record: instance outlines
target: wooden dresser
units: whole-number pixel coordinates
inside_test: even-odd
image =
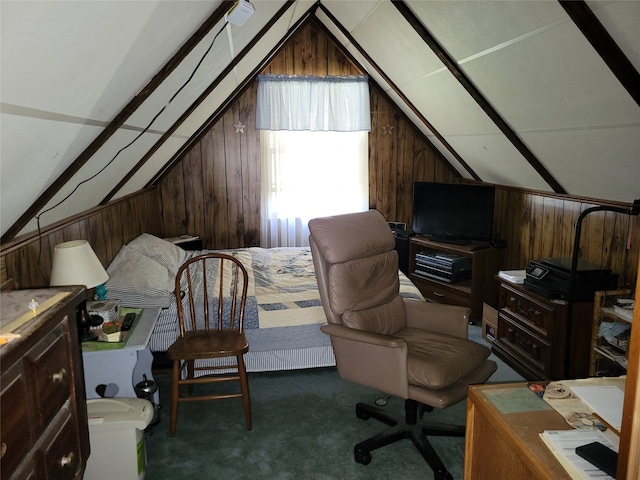
[[[582,378],[588,376],[589,372],[593,302],[574,303],[570,319],[566,303],[557,303],[528,290],[521,285],[514,284],[496,276],[499,282],[498,306],[499,310],[496,338],[492,345],[493,352],[528,380],[555,380],[567,378]],[[571,331],[571,338],[567,338],[567,331]]]
[[[85,288],[62,287],[46,289],[2,292],[0,300],[2,333],[13,332],[21,335],[0,347],[1,458],[0,465],[2,479],[67,480],[82,478],[89,453],[89,440],[82,360],[76,325],[76,310],[86,299]],[[40,305],[35,314],[30,312],[28,305],[35,298]]]

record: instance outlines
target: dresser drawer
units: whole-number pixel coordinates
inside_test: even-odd
[[[526,362],[530,367],[539,370],[546,377],[550,376],[551,350],[551,345],[543,339],[536,336],[527,331],[502,312],[500,312],[498,320],[498,327],[497,340],[502,347],[510,351]]]
[[[548,337],[553,329],[553,321],[555,313],[553,308],[541,303],[534,298],[511,288],[504,284],[500,290],[499,306],[507,313],[511,314],[513,321],[520,323],[527,328],[535,333],[544,337]]]
[[[11,368],[0,377],[0,384],[2,388],[0,395],[1,432],[0,436],[1,442],[1,456],[0,469],[3,478],[9,478],[19,464],[34,444],[34,439],[31,432],[28,406],[26,381],[22,372],[21,363]]]
[[[55,422],[55,427],[50,429],[45,436],[42,443],[41,452],[44,459],[44,466],[47,479],[66,480],[74,479],[79,471],[81,459],[80,445],[78,439],[75,419],[66,405],[60,412]]]
[[[68,351],[69,347],[68,337],[64,331],[63,324],[60,324],[33,348],[29,352],[25,358],[25,369],[30,391],[34,398],[34,411],[36,434],[40,434],[48,425],[56,414],[69,398],[72,378],[72,373]]]
[[[418,288],[426,300],[436,303],[439,303],[471,307],[471,297],[467,292],[435,282],[429,280],[414,274],[410,278]]]

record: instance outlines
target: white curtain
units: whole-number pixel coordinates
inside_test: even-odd
[[[290,246],[308,246],[308,221],[315,217],[368,210],[368,134],[370,122],[368,84],[363,77],[298,77],[260,76],[259,81],[257,119],[257,128],[261,130],[262,183],[261,196],[261,247]]]
[[[256,128],[260,130],[319,131],[340,131],[344,132],[361,131],[370,131],[370,114],[368,81],[367,77],[342,76],[322,77],[294,77],[279,75],[260,75],[258,79],[258,94],[256,117]]]

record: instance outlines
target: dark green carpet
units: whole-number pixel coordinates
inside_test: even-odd
[[[249,378],[253,413],[253,431],[246,431],[240,399],[180,404],[176,438],[168,436],[170,378],[168,374],[155,375],[164,408],[160,424],[154,427],[152,435],[146,440],[148,462],[145,480],[202,479],[350,479],[433,479],[430,468],[408,439],[372,452],[372,462],[366,466],[356,463],[353,458],[353,448],[355,444],[385,429],[385,425],[375,420],[362,421],[355,417],[356,402],[372,403],[383,394],[340,379],[335,368],[296,371],[252,374]],[[464,438],[433,437],[432,444],[455,479],[462,479],[464,447]],[[452,407],[425,414],[437,422],[464,424],[466,404],[462,402]],[[523,379],[500,361],[499,368],[489,382],[518,381]],[[404,408],[403,399],[391,398],[385,409],[401,414]]]

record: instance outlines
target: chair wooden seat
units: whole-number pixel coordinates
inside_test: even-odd
[[[197,359],[233,356],[246,353],[249,348],[244,332],[239,334],[234,331],[216,331],[214,336],[206,331],[199,331],[197,332],[186,332],[184,337],[179,337],[170,347],[167,351],[167,355],[171,360],[178,359]]]
[[[242,398],[247,430],[252,429],[250,398],[244,356],[249,347],[243,328],[243,322],[248,286],[248,274],[242,263],[233,256],[219,253],[209,253],[192,258],[183,264],[176,275],[176,298],[183,299],[178,304],[178,320],[180,335],[167,351],[167,355],[173,361],[171,396],[170,436],[176,436],[178,406],[180,402]],[[193,395],[193,385],[217,383],[239,381],[240,392],[203,392]],[[223,364],[213,364],[206,359],[229,358]],[[186,395],[181,395],[181,386],[187,386]]]

